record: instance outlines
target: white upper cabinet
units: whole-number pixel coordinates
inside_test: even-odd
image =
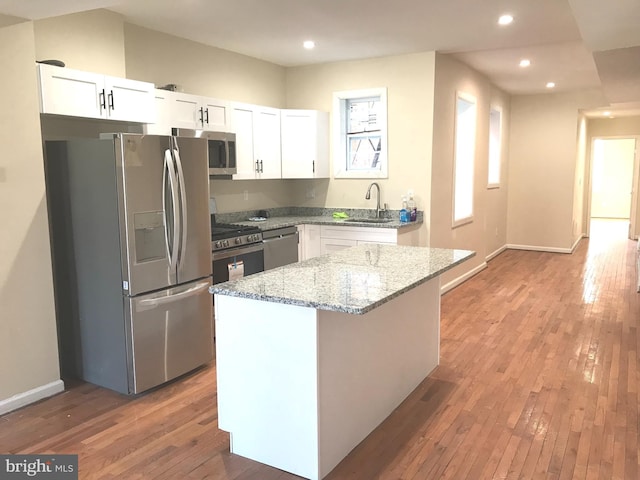
[[[170,104],[169,108],[172,127],[178,128],[199,129],[210,131],[218,131],[225,132],[230,131],[230,107],[229,102],[212,98],[176,92],[169,92]]]
[[[268,179],[281,178],[280,118],[280,109],[240,103],[231,103],[232,129],[236,136],[237,173],[232,177],[236,179]]]
[[[282,174],[282,178],[329,178],[329,117],[328,113],[314,110],[281,110]]]
[[[160,135],[171,135],[171,117],[170,106],[171,99],[169,98],[171,94],[168,90],[156,89],[154,93],[154,98],[156,115],[156,119],[155,123],[150,123],[143,126],[143,130],[145,134]]]
[[[40,86],[40,112],[44,114],[50,114],[146,123],[153,123],[156,119],[154,99],[154,86],[150,83],[108,76],[44,64],[38,64],[38,74]]]
[[[281,165],[281,127],[280,110],[278,109],[263,107],[258,107],[255,113],[254,149],[260,166],[260,178],[282,178]]]

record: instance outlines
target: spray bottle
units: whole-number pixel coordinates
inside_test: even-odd
[[[413,192],[409,190],[409,199],[407,202],[407,209],[409,213],[409,218],[411,222],[412,222],[417,220],[417,207],[413,197]]]

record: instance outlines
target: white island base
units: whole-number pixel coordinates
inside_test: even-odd
[[[216,294],[216,349],[219,428],[231,433],[231,452],[313,480],[323,478],[359,443],[395,409],[439,363],[440,280],[437,276],[362,315],[356,315],[307,307]]]

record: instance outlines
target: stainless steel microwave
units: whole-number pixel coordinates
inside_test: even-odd
[[[235,133],[206,131],[204,130],[184,129],[172,128],[172,135],[186,137],[208,138],[208,163],[210,176],[231,175],[237,173],[236,152],[236,137]]]

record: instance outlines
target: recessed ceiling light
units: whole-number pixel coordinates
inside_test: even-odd
[[[553,82],[549,82],[546,84],[546,88],[553,88],[555,87],[555,83]]]
[[[530,60],[526,59],[523,59],[519,62],[519,66],[522,67],[526,67],[530,66],[531,63]]]
[[[512,15],[508,14],[504,14],[499,17],[498,22],[499,25],[508,25],[512,23],[514,19]]]
[[[611,114],[611,112],[609,111],[604,111],[603,114],[603,116],[610,116]]]
[[[306,49],[313,49],[315,46],[315,42],[311,40],[307,40],[303,42],[303,47]]]

